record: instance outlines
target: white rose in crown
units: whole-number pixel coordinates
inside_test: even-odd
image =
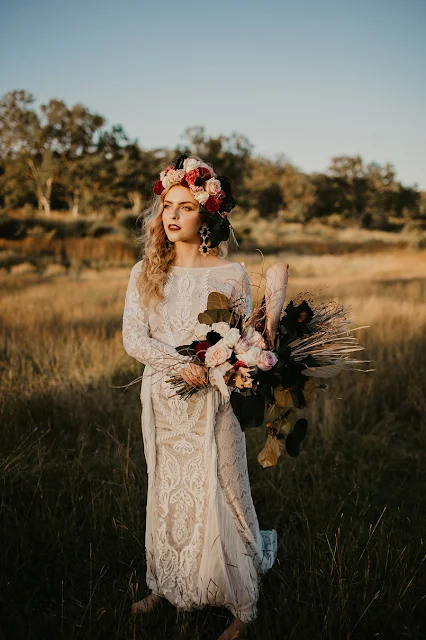
[[[202,341],[206,339],[207,334],[211,329],[210,325],[208,325],[204,323],[199,323],[195,326],[194,331],[194,336],[195,340]]]
[[[221,185],[220,181],[214,178],[211,178],[205,182],[204,185],[205,190],[211,195],[216,195],[220,190],[221,192]]]
[[[255,366],[260,355],[262,351],[263,350],[259,347],[252,347],[249,349],[238,358],[245,363],[248,367]]]
[[[203,190],[195,194],[194,197],[200,204],[204,204],[209,197],[210,197],[208,193],[207,192]]]
[[[221,322],[213,323],[212,325],[212,329],[218,333],[223,337],[229,332],[230,328],[229,324],[225,322]]]
[[[169,174],[165,175],[161,178],[161,182],[162,182],[164,188],[165,188],[169,187],[171,183],[170,182],[169,177],[168,179],[168,175]]]
[[[234,327],[235,328],[232,328],[227,332],[223,338],[223,341],[226,346],[232,349],[238,341],[240,337],[240,333],[238,329]]]
[[[208,367],[215,367],[225,362],[230,357],[232,353],[231,349],[226,346],[223,342],[223,338],[215,344],[208,348],[205,353],[205,365]]]
[[[185,159],[183,164],[183,168],[185,172],[188,172],[204,164],[200,161],[194,158],[189,158]]]

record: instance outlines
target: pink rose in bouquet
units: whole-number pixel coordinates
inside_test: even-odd
[[[217,343],[213,345],[206,351],[205,358],[205,363],[207,367],[215,367],[225,362],[232,355],[232,350],[224,344],[223,339],[220,339]]]
[[[262,351],[257,359],[257,365],[261,371],[267,371],[271,369],[276,364],[278,360],[277,356],[274,352],[270,351]]]

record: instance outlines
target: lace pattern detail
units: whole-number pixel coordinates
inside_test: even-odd
[[[128,354],[144,364],[150,364],[154,370],[169,373],[178,372],[182,366],[188,365],[189,358],[178,353],[174,347],[150,336],[149,320],[146,308],[143,306],[137,286],[137,275],[140,271],[140,263],[137,263],[132,269],[126,293],[122,324],[122,330],[123,346]]]
[[[177,280],[177,298],[175,314],[170,319],[170,324],[173,330],[181,334],[191,333],[194,327],[196,320],[191,314],[191,302],[195,289],[195,278],[189,273],[185,273]]]

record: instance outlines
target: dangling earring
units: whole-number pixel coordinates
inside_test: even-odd
[[[209,245],[207,239],[209,235],[210,237],[210,231],[207,224],[204,224],[201,228],[199,232],[201,236],[202,240],[202,242],[200,245],[199,250],[201,254],[205,257],[210,253],[210,250]]]

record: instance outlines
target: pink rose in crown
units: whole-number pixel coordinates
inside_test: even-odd
[[[213,195],[213,196],[217,194],[221,191],[221,185],[220,181],[214,178],[210,178],[212,179],[207,180],[204,186],[205,189],[209,195]]]
[[[205,362],[206,366],[210,367],[214,367],[223,363],[231,356],[232,350],[225,345],[222,339],[208,349],[205,354]]]
[[[257,365],[261,371],[268,371],[274,367],[278,360],[276,354],[270,351],[262,351],[257,359]]]
[[[182,169],[178,170],[170,169],[167,173],[168,186],[181,183],[182,180],[185,176],[185,171]]]
[[[185,170],[183,169],[178,169],[180,170],[176,170],[175,172],[178,182],[182,182],[182,180],[185,176]]]
[[[176,170],[172,169],[170,169],[167,174],[167,177],[169,182],[169,186],[174,185],[172,184],[177,184],[180,180],[178,177],[178,173]]]

